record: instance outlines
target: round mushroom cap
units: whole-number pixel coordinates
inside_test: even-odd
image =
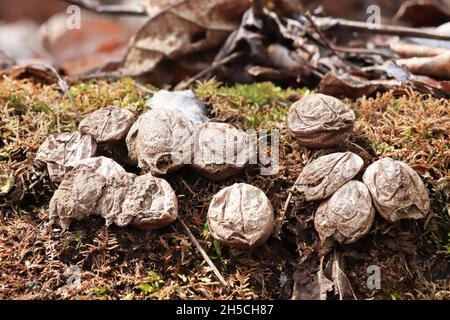
[[[192,160],[193,138],[194,127],[191,121],[179,114],[173,111],[157,109],[148,111],[142,115],[129,131],[126,141],[130,159],[138,162],[138,166],[145,172],[150,172],[154,175],[163,175],[169,172],[173,171],[186,164],[190,164]]]
[[[369,232],[374,221],[375,214],[375,210],[372,203],[369,191],[363,183],[355,180],[352,180],[340,187],[333,196],[321,203],[316,213],[314,221],[315,227],[323,244],[328,239],[332,239],[341,244],[350,244],[355,242],[362,238]]]
[[[87,134],[83,135],[78,132],[50,135],[39,148],[36,155],[36,160],[45,162],[50,178],[54,182],[61,182],[67,172],[80,160],[89,158],[95,155],[97,148],[97,144],[91,135]]]
[[[208,212],[208,223],[210,231],[213,237],[221,243],[228,246],[245,249],[253,248],[262,244],[267,240],[273,231],[274,221],[274,215],[271,203],[263,191],[258,188],[248,184],[242,183],[238,183],[223,189],[214,196],[210,204]]]
[[[244,131],[239,130],[231,125],[226,123],[208,122],[197,127],[195,135],[195,146],[193,163],[193,167],[203,176],[214,181],[219,181],[227,178],[240,172],[250,163],[256,163],[256,153],[252,141],[252,137]]]
[[[141,176],[137,176],[134,180],[134,183],[129,187],[125,195],[125,199],[122,205],[122,213],[116,219],[116,221],[128,221],[131,217],[130,225],[143,230],[151,230],[160,228],[168,225],[174,221],[178,215],[178,201],[175,193],[168,182],[163,179],[154,177],[149,174]]]
[[[49,213],[50,223],[58,223],[64,229],[68,228],[72,220],[80,220],[85,218],[94,213],[98,202],[107,183],[107,178],[98,173],[92,168],[84,165],[80,165],[67,173],[52,197],[50,201]]]
[[[296,190],[305,196],[306,200],[310,201],[323,199],[329,197],[343,185],[355,177],[363,166],[364,162],[362,158],[351,152],[342,152],[338,153],[334,153],[320,157],[305,166],[301,172],[294,186]]]
[[[392,158],[383,158],[370,165],[366,170],[363,176],[363,180],[370,192],[375,206],[378,212],[388,221],[392,223],[402,219],[418,219],[425,218],[428,214],[430,210],[430,202],[427,189],[420,177],[413,169],[403,162],[393,160]]]
[[[83,134],[89,134],[94,137],[97,143],[115,143],[124,140],[133,123],[133,114],[131,111],[121,108],[113,106],[109,106],[93,112],[84,118],[79,125],[79,131]]]
[[[351,109],[340,100],[328,95],[320,94],[311,94],[303,97],[291,105],[288,113],[287,126],[291,134],[303,145],[313,148],[324,148],[342,144],[348,137],[351,133],[353,124],[355,120],[355,114]]]

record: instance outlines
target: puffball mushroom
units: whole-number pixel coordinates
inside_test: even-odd
[[[195,145],[193,163],[193,167],[203,176],[214,181],[219,181],[227,178],[240,172],[250,163],[256,163],[256,153],[252,146],[251,136],[247,133],[232,126],[226,123],[207,122],[196,127],[194,142],[195,140]]]
[[[287,126],[290,133],[304,146],[314,148],[324,148],[342,144],[348,137],[351,133],[355,118],[355,114],[349,107],[339,100],[333,97],[322,94],[313,94],[305,96],[291,105],[288,113]]]
[[[79,131],[83,134],[90,134],[95,139],[97,143],[115,143],[124,140],[133,123],[133,114],[131,111],[121,108],[113,106],[109,106],[95,111],[91,113],[82,120],[79,125]]]
[[[379,213],[389,222],[393,223],[401,219],[418,219],[425,218],[428,214],[430,210],[430,202],[427,189],[420,177],[413,169],[403,162],[393,160],[392,158],[383,158],[370,165],[366,170],[363,176],[363,180],[370,192],[376,208]]]
[[[364,163],[363,159],[357,155],[351,152],[342,152],[338,153],[334,153],[320,157],[305,166],[301,172],[294,186],[295,190],[296,190],[305,196],[306,200],[310,201],[323,199],[330,196],[343,185],[355,177],[361,169]]]
[[[129,156],[131,160],[137,162],[139,167],[145,172],[150,172],[154,175],[162,175],[175,170],[184,165],[191,163],[193,148],[193,138],[194,126],[191,121],[179,114],[173,111],[157,109],[148,111],[139,117],[128,133],[126,140]]]
[[[93,137],[88,134],[82,134],[78,132],[71,133],[65,133],[49,136],[39,148],[36,155],[36,160],[45,162],[50,178],[54,182],[61,182],[67,172],[80,160],[89,158],[95,155],[97,149],[97,145]]]
[[[267,240],[273,231],[274,221],[274,215],[271,203],[263,191],[258,188],[248,184],[242,183],[238,183],[223,189],[214,196],[210,204],[208,212],[208,225],[212,236],[221,243],[228,246],[245,249],[253,248],[262,244]]]
[[[139,176],[118,169],[121,165],[115,164],[113,160],[106,158],[92,158],[84,164],[80,163],[66,175],[50,201],[50,223],[59,223],[62,228],[67,229],[73,219],[80,220],[91,215],[99,215],[105,218],[107,226],[113,223],[121,227],[128,225],[147,230],[160,228],[169,224],[177,218],[178,210],[178,202],[174,191],[165,180],[154,177],[150,174]]]
[[[321,203],[315,215],[314,222],[315,228],[323,244],[328,239],[332,239],[341,244],[350,244],[356,242],[368,233],[374,221],[375,214],[375,210],[372,203],[369,191],[363,183],[355,180],[348,182],[341,187],[328,199]]]

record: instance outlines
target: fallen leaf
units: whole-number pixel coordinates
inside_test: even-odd
[[[446,50],[438,55],[430,57],[416,57],[404,59],[400,59],[396,60],[397,65],[405,66],[411,73],[433,77],[443,79],[450,79],[450,50]]]
[[[146,9],[151,17],[132,39],[121,70],[124,74],[137,76],[153,71],[164,60],[177,60],[184,56],[220,46],[226,38],[237,26],[242,13],[249,7],[249,0],[175,0],[167,1],[148,0]]]

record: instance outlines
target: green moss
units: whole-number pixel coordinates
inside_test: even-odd
[[[210,102],[218,115],[224,114],[225,116],[233,114],[244,118],[245,125],[250,128],[267,127],[271,127],[276,126],[285,121],[289,107],[293,101],[300,96],[310,93],[308,89],[293,89],[291,88],[283,89],[269,82],[246,84],[237,84],[231,87],[221,86],[220,83],[213,81],[198,84],[194,90],[200,99]]]

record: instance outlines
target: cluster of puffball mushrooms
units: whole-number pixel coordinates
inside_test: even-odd
[[[228,124],[210,121],[205,114],[205,106],[191,91],[172,92],[161,90],[153,95],[149,102],[150,109],[135,119],[131,111],[113,106],[104,107],[88,115],[80,122],[78,131],[48,137],[38,150],[35,160],[45,162],[51,180],[60,183],[50,202],[50,224],[57,223],[65,230],[73,219],[79,220],[91,215],[100,215],[105,219],[106,225],[129,226],[147,230],[161,228],[173,222],[178,216],[177,196],[168,182],[161,177],[186,165],[202,176],[214,181],[220,181],[238,173],[247,167],[255,155],[252,148],[246,148],[251,138],[247,133]],[[305,165],[293,188],[309,201],[323,200],[315,214],[315,227],[322,241],[330,239],[345,244],[355,242],[369,232],[375,217],[375,208],[389,223],[405,218],[424,218],[430,209],[427,190],[417,173],[406,164],[389,158],[378,160],[367,168],[361,182],[354,179],[365,164],[361,157],[351,152],[340,152],[323,156]],[[271,235],[274,225],[274,215],[271,203],[263,191],[256,187],[245,183],[236,183],[219,191],[211,200],[207,216],[209,228],[213,237],[224,245],[247,249],[263,244]],[[302,145],[312,148],[327,148],[343,144],[351,133],[355,116],[352,110],[338,99],[320,93],[302,97],[290,107],[287,123],[288,131]],[[106,149],[118,152],[121,146],[126,146],[126,163],[140,167],[141,175],[130,173],[111,158],[98,155],[98,150]],[[235,152],[240,156],[224,160],[229,137],[236,142]]]

